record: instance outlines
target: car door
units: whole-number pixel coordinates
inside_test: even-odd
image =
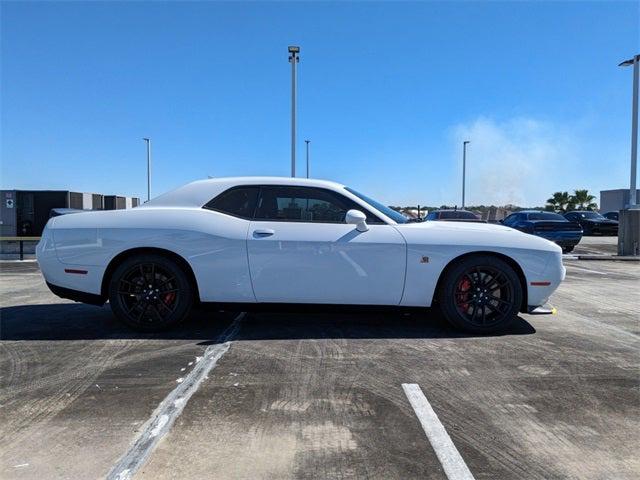
[[[403,293],[406,262],[406,245],[404,239],[394,227],[383,222],[370,212],[366,212],[369,231],[359,232],[354,225],[344,223],[346,211],[350,209],[366,210],[338,192],[320,188],[287,186],[262,186],[256,212],[248,231],[247,245],[251,279],[257,302],[349,304],[399,304]]]

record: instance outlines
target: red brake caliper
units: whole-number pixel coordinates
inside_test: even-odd
[[[465,276],[459,281],[458,286],[458,291],[463,293],[459,294],[459,300],[455,303],[461,308],[464,313],[469,309],[469,304],[468,304],[471,286],[470,280]]]
[[[164,295],[164,302],[166,305],[170,305],[173,301],[175,298],[175,292],[170,292]]]

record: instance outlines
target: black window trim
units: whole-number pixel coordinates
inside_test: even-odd
[[[223,214],[231,217],[238,218],[249,221],[264,222],[298,223],[321,224],[341,224],[345,222],[312,222],[304,220],[272,219],[257,219],[256,216],[262,195],[263,188],[267,187],[272,188],[296,188],[320,190],[344,199],[346,203],[351,203],[356,205],[367,214],[376,219],[377,222],[369,224],[376,225],[390,225],[378,216],[379,215],[371,211],[371,209],[336,191],[322,187],[302,185],[264,184],[246,184],[244,185],[237,185],[229,188],[221,192],[206,203],[201,208]],[[246,217],[237,215],[208,206],[223,195],[227,193],[242,188],[257,188],[259,189],[256,203],[251,217]]]

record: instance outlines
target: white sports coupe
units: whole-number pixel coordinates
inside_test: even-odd
[[[448,222],[412,222],[397,212],[352,189],[333,182],[298,178],[244,177],[195,181],[130,210],[98,211],[56,217],[49,220],[36,251],[38,262],[49,288],[60,297],[101,306],[108,300],[115,315],[131,327],[145,331],[165,329],[186,318],[194,304],[208,302],[225,304],[288,303],[429,307],[436,302],[453,326],[473,332],[491,332],[505,327],[521,312],[527,312],[546,303],[565,276],[560,247],[546,240],[501,225]]]

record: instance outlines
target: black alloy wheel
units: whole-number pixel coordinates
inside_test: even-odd
[[[117,318],[136,330],[151,332],[164,330],[176,324],[186,318],[193,304],[193,290],[186,274],[176,262],[160,255],[141,255],[143,256],[129,258],[116,268],[110,282],[109,299],[113,311]]]
[[[443,312],[448,321],[458,328],[475,333],[488,333],[503,329],[515,319],[522,303],[522,289],[518,276],[510,265],[497,257],[487,256],[475,256],[467,258],[460,262],[447,272],[439,296],[439,302]]]

